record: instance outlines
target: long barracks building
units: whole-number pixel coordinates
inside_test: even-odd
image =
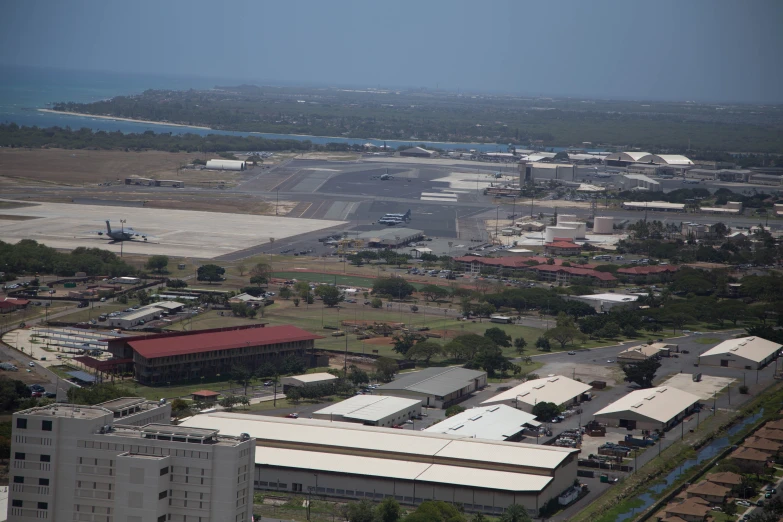
[[[253,325],[249,326],[205,330],[190,332],[165,333],[156,335],[113,338],[108,340],[108,349],[114,356],[116,361],[126,364],[132,361],[135,378],[142,384],[164,383],[211,376],[228,372],[237,364],[246,364],[251,367],[256,367],[263,363],[281,359],[291,355],[305,357],[314,347],[314,341],[323,337],[290,325],[276,326]]]

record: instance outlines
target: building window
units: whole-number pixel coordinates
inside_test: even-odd
[[[23,501],[21,500],[15,499],[13,500],[12,501],[12,506],[15,507],[23,507]]]
[[[160,522],[165,522],[166,520],[166,515],[162,515],[158,517],[157,521]]]
[[[47,510],[48,508],[48,503],[46,502],[38,502],[37,505],[38,509],[41,510]]]
[[[25,418],[17,418],[16,427],[19,429],[27,429],[27,419]]]
[[[48,478],[39,478],[39,485],[42,486],[49,486],[50,482]]]
[[[43,420],[42,423],[42,428],[40,428],[44,431],[52,431],[53,426],[53,422],[50,420]]]
[[[165,490],[159,493],[159,500],[162,499],[166,498],[168,496],[168,492],[169,491]]]
[[[160,476],[164,476],[164,475],[168,474],[169,470],[169,467],[165,467],[160,470]]]
[[[51,460],[51,459],[50,455],[42,455],[44,454],[40,455],[40,462],[50,462]]]
[[[15,459],[18,460],[25,460],[26,456],[26,454],[22,452],[15,452]]]
[[[14,483],[24,484],[24,477],[22,476],[14,476]]]

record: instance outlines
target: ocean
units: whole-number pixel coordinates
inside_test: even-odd
[[[53,103],[66,101],[87,103],[122,95],[138,94],[148,89],[209,89],[219,84],[231,84],[226,80],[197,77],[173,76],[87,71],[74,71],[0,65],[0,123],[15,123],[21,126],[89,128],[95,131],[138,133],[148,131],[177,134],[192,133],[200,135],[216,134],[244,136],[256,136],[272,139],[284,139],[307,140],[317,144],[336,143],[361,144],[369,142],[379,146],[385,144],[394,148],[404,145],[423,145],[418,142],[406,141],[362,139],[239,132],[153,124],[40,112],[36,109],[50,107]],[[474,149],[487,152],[505,152],[506,145],[495,144],[422,142],[426,145],[444,149]],[[555,152],[565,149],[554,147]]]

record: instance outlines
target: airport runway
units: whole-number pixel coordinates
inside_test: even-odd
[[[124,245],[129,252],[164,253],[174,256],[195,256],[233,260],[252,255],[289,249],[314,250],[315,255],[334,252],[316,241],[320,236],[352,230],[364,231],[385,228],[374,223],[385,214],[411,211],[412,220],[403,226],[422,230],[428,237],[487,240],[484,219],[493,219],[499,201],[483,195],[483,189],[496,181],[493,175],[499,172],[507,180],[516,179],[517,165],[455,161],[450,163],[410,159],[364,158],[357,161],[336,161],[292,159],[270,169],[254,168],[234,187],[224,190],[187,184],[185,188],[133,186],[51,187],[21,187],[9,192],[6,197],[20,199],[50,198],[71,199],[76,205],[61,205],[55,213],[26,222],[2,220],[1,214],[27,215],[21,209],[0,212],[0,238],[13,241],[26,236],[61,249],[96,245],[95,240],[80,239],[83,231],[101,228],[105,218],[128,219],[128,224],[162,238],[161,245]],[[190,220],[182,210],[141,209],[143,199],[187,201],[195,210],[203,203],[215,200],[230,201],[234,196],[274,204],[275,200],[297,202],[285,218],[238,214],[203,212]],[[646,218],[676,223],[691,221],[706,223],[724,222],[731,227],[749,227],[763,222],[760,217],[656,212],[647,212]],[[533,214],[573,213],[583,220],[591,215],[588,208],[565,208],[562,201],[536,201]],[[665,189],[702,187],[715,190],[724,184],[738,191],[753,190],[749,185],[700,183],[696,185],[683,185],[681,180],[662,180]],[[645,218],[645,212],[601,208],[600,200],[596,213],[632,222]],[[612,183],[614,178],[596,178],[593,168],[579,167],[578,178]],[[517,216],[527,215],[530,206],[519,200]],[[507,204],[501,208],[501,218],[511,213]],[[779,228],[779,222],[771,219],[771,228]],[[119,251],[119,245],[109,245],[110,249]],[[275,244],[269,244],[269,237],[275,237]],[[390,179],[379,179],[388,174]]]

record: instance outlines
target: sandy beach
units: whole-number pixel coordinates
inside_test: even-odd
[[[160,125],[191,128],[207,130],[214,130],[209,127],[193,125],[189,125],[173,123],[134,119],[111,116],[107,116],[72,112],[51,110],[52,109],[40,109],[39,107],[38,111],[42,112],[75,116],[120,121],[124,121],[154,125]]]

